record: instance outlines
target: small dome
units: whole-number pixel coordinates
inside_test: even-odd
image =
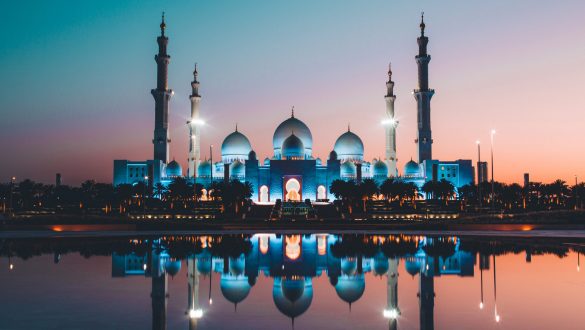
[[[206,161],[201,162],[198,167],[198,176],[201,177],[209,177],[211,174],[211,164],[208,160],[204,160]]]
[[[338,158],[338,157],[337,153],[333,150],[332,150],[329,155],[329,160],[337,160]]]
[[[263,162],[265,166],[268,165],[270,165],[270,160],[271,162],[270,158],[266,157],[264,160],[264,162]]]
[[[384,176],[384,177],[388,176],[388,168],[386,164],[383,161],[379,160],[377,161],[375,161],[373,167],[373,176],[377,177],[378,176]]]
[[[247,160],[249,154],[252,150],[251,145],[247,137],[241,133],[236,130],[236,131],[228,135],[224,140],[221,147],[222,159],[223,163],[228,163],[237,160]]]
[[[408,273],[413,277],[419,273],[421,268],[420,264],[417,259],[412,258],[410,258],[406,260],[405,264],[405,268]]]
[[[354,177],[357,175],[357,171],[356,167],[354,163],[349,161],[347,161],[341,164],[340,173],[342,177]]]
[[[313,290],[311,280],[310,278],[306,278],[297,280],[293,280],[278,278],[274,278],[273,295],[273,300],[278,310],[283,314],[289,317],[294,318],[299,316],[309,309],[313,296]]]
[[[312,135],[307,125],[298,119],[293,116],[289,118],[282,122],[276,129],[273,136],[273,142],[274,152],[275,156],[281,155],[281,150],[284,140],[290,136],[293,132],[302,142],[304,147],[305,155],[309,158],[312,154]]]
[[[299,137],[298,138],[293,132],[290,136],[285,139],[282,145],[282,158],[304,158],[305,152],[303,143]]]
[[[171,276],[175,276],[180,271],[181,267],[181,261],[179,260],[172,260],[168,259],[164,264],[164,270],[167,274]]]
[[[239,303],[245,299],[248,295],[250,291],[251,287],[246,276],[238,276],[238,277],[227,275],[222,275],[220,282],[220,288],[223,296],[229,301],[235,304]]]
[[[405,164],[404,169],[403,175],[406,177],[416,177],[421,176],[420,165],[415,162],[411,159],[410,161]]]
[[[382,254],[381,254],[374,257],[373,262],[373,268],[374,274],[380,276],[385,275],[389,268],[389,262],[387,258],[387,257]]]
[[[165,173],[167,177],[178,177],[182,176],[182,168],[180,164],[174,160],[173,160],[167,164],[166,168]]]
[[[212,267],[212,261],[210,253],[205,250],[204,251],[204,252],[197,256],[197,269],[201,275],[206,275],[210,274]]]
[[[334,148],[340,160],[363,160],[364,152],[364,146],[361,140],[357,135],[349,130],[343,134],[339,137],[335,143]]]
[[[341,268],[342,274],[347,275],[353,275],[356,273],[357,269],[357,260],[354,258],[345,258],[341,260]]]
[[[244,177],[245,175],[245,166],[241,161],[237,160],[230,164],[230,177],[238,178],[240,177]]]
[[[355,276],[343,276],[339,278],[338,282],[335,287],[336,292],[339,297],[344,301],[350,304],[360,299],[363,294],[365,290],[365,279],[362,273]]]
[[[248,160],[257,160],[255,150],[254,152],[253,150],[249,152],[248,156]]]

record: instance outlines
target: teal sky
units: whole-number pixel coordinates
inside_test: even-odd
[[[432,104],[434,156],[441,159],[476,158],[475,139],[484,141],[484,158],[489,150],[489,129],[496,127],[496,181],[520,181],[523,172],[530,172],[534,181],[549,181],[558,177],[573,182],[575,174],[585,179],[584,135],[580,132],[585,121],[584,76],[585,43],[584,2],[576,0],[550,1],[519,0],[503,1],[347,1],[341,0],[251,1],[22,1],[4,3],[0,31],[0,68],[2,83],[0,90],[0,182],[8,181],[11,175],[52,183],[55,172],[62,172],[66,183],[76,184],[88,178],[111,182],[113,159],[151,159],[155,104],[149,90],[155,86],[156,67],[154,60],[161,11],[166,11],[170,59],[169,85],[176,93],[171,102],[171,155],[186,167],[188,131],[185,122],[190,111],[188,96],[194,61],[199,63],[202,99],[202,115],[209,124],[203,131],[202,150],[214,143],[216,156],[222,140],[236,125],[248,136],[259,157],[271,156],[271,136],[277,125],[289,115],[291,105],[313,131],[315,155],[325,158],[348,123],[365,143],[367,160],[383,155],[383,130],[379,123],[383,115],[387,64],[392,61],[397,94],[396,111],[400,121],[398,136],[399,167],[415,155],[416,105],[410,91],[416,87],[416,40],[421,9],[425,11],[430,55],[430,86],[437,91]]]

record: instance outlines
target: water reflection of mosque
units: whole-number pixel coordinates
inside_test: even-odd
[[[189,321],[189,329],[195,329],[204,312],[199,303],[200,276],[209,278],[209,301],[211,305],[211,276],[220,276],[220,287],[222,296],[236,307],[246,299],[260,274],[273,278],[273,301],[277,309],[284,315],[290,318],[294,327],[294,320],[308,310],[313,300],[312,280],[325,274],[341,300],[350,305],[359,300],[365,292],[365,274],[370,273],[387,278],[387,303],[382,315],[388,319],[390,329],[396,329],[400,311],[398,300],[398,260],[403,259],[406,271],[414,277],[418,275],[419,289],[418,296],[421,329],[434,329],[434,278],[442,275],[473,276],[475,260],[475,254],[459,250],[459,240],[455,238],[431,238],[411,236],[372,237],[374,246],[383,244],[385,240],[411,239],[414,248],[409,254],[399,253],[395,255],[385,253],[379,248],[368,253],[350,252],[343,248],[345,237],[325,234],[305,235],[287,235],[260,234],[250,237],[251,250],[236,257],[218,257],[213,255],[210,248],[211,242],[208,237],[201,238],[203,245],[202,251],[187,258],[188,294],[187,314]],[[152,329],[166,329],[166,316],[168,275],[175,276],[180,270],[182,261],[171,258],[159,240],[154,240],[145,256],[114,254],[112,258],[112,276],[145,275],[152,278]],[[452,250],[444,254],[445,247]]]

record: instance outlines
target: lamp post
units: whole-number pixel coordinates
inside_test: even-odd
[[[576,174],[575,176],[575,186],[574,190],[575,198],[575,205],[574,209],[577,210],[578,210],[578,178]]]
[[[480,184],[481,182],[481,160],[480,145],[480,141],[478,140],[476,141],[477,147],[478,156],[477,169],[477,173],[478,177],[477,184],[478,196],[479,206],[481,209],[482,205],[482,197]]]
[[[494,136],[497,130],[493,129],[491,131],[491,190],[492,206],[492,210],[495,210],[495,203],[494,182]]]
[[[12,217],[14,215],[13,208],[13,200],[14,186],[16,181],[16,177],[14,175],[11,179],[10,190],[10,211],[9,215]]]
[[[146,208],[146,197],[149,179],[149,177],[147,176],[144,177],[145,182],[143,196],[143,218],[145,218]]]

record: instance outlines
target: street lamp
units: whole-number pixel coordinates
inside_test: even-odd
[[[491,188],[492,206],[492,210],[496,209],[495,208],[495,204],[494,185],[494,136],[497,130],[493,129],[491,131],[491,181]]]
[[[189,317],[189,318],[194,319],[198,319],[202,318],[203,314],[203,313],[202,309],[190,309],[188,313]]]
[[[385,318],[391,319],[393,320],[398,318],[400,314],[398,310],[394,308],[392,309],[385,309],[383,312],[384,319]]]
[[[16,178],[14,175],[11,179],[10,190],[10,216],[13,216],[14,212],[13,211],[13,200],[14,186],[16,182]]]
[[[148,176],[144,176],[145,183],[144,187],[143,200],[143,218],[145,218],[146,206],[146,195],[148,186],[149,178]]]

